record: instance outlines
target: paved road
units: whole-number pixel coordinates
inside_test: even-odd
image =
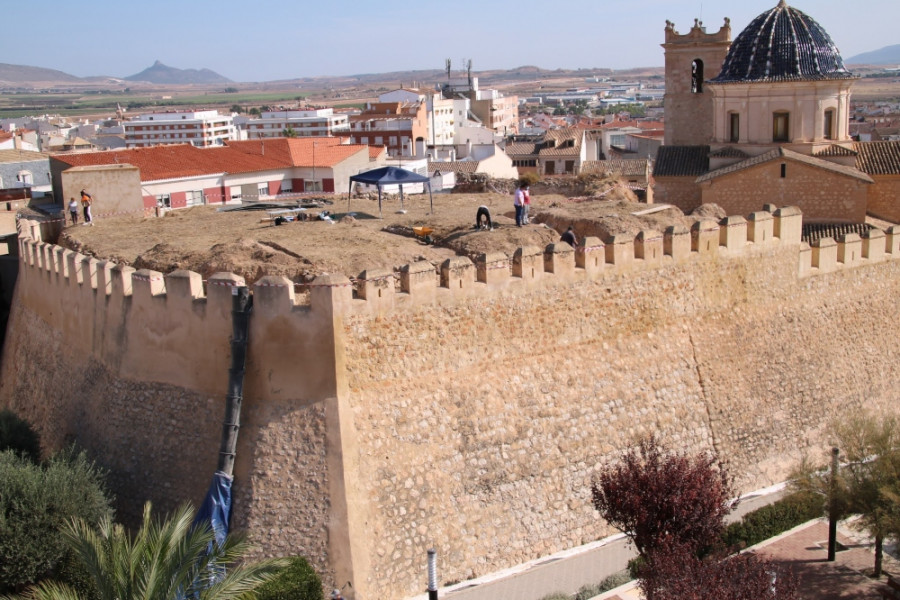
[[[439,590],[439,597],[451,600],[539,600],[550,593],[559,592],[574,594],[584,585],[598,583],[607,577],[626,568],[629,560],[636,555],[622,534],[607,539],[547,557],[497,573]],[[775,501],[783,495],[783,486],[774,486],[746,495],[728,520],[736,520],[752,510]],[[428,595],[421,595],[412,600],[426,600]]]

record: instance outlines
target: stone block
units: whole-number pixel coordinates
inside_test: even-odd
[[[837,261],[841,263],[846,267],[852,267],[858,265],[862,257],[862,241],[859,235],[855,233],[847,233],[839,236],[837,240]]]
[[[210,276],[207,282],[207,288],[206,292],[207,300],[207,310],[208,314],[216,314],[222,317],[226,317],[230,319],[230,315],[233,305],[233,301],[232,296],[237,293],[237,288],[246,286],[246,282],[244,277],[228,272],[219,272]]]
[[[885,252],[894,259],[900,258],[900,225],[893,225],[885,231]]]
[[[477,281],[488,284],[500,283],[508,280],[510,276],[509,258],[505,253],[499,252],[493,253],[484,253],[479,255],[476,260]]]
[[[295,294],[293,281],[283,276],[265,276],[256,281],[253,286],[253,314],[268,317],[290,313],[293,309],[295,304]],[[311,288],[311,300],[314,293]]]
[[[112,275],[111,271],[115,267],[115,263],[108,261],[99,261],[97,265],[97,285],[98,295],[105,296],[109,296],[112,292]]]
[[[739,252],[743,250],[747,242],[747,232],[748,226],[747,221],[744,217],[737,215],[732,215],[724,218],[719,221],[720,234],[719,239],[719,244],[724,247],[730,252]]]
[[[112,283],[112,291],[113,295],[122,298],[133,295],[133,276],[136,270],[129,266],[119,264],[115,266],[111,271]]]
[[[522,278],[527,281],[535,281],[540,279],[543,274],[543,253],[540,248],[533,246],[525,246],[517,249],[514,253],[512,267],[513,276]]]
[[[870,261],[875,262],[884,260],[886,247],[885,234],[881,229],[874,228],[864,232],[861,236],[862,240],[862,256]]]
[[[547,245],[544,252],[543,259],[544,271],[563,277],[572,277],[575,269],[575,248],[565,242],[558,242]]]
[[[436,293],[437,283],[434,265],[426,261],[418,261],[418,262],[402,266],[400,271],[401,285],[401,290],[417,300],[425,300],[433,298]]]
[[[622,234],[616,234],[611,236],[607,240],[605,245],[606,255],[606,262],[611,264],[620,266],[633,263],[635,256],[635,246],[633,236]]]
[[[591,236],[583,238],[583,245],[576,247],[575,260],[576,267],[584,269],[589,276],[599,272],[604,266],[606,262],[605,258],[605,246],[599,238]]]
[[[663,241],[665,254],[670,256],[677,261],[683,260],[689,257],[692,249],[692,238],[690,230],[686,227],[677,225],[667,227],[664,231]]]
[[[134,272],[132,276],[133,288],[133,295],[135,300],[148,298],[158,296],[165,294],[165,280],[163,274],[159,272],[147,269],[142,269]]]
[[[634,242],[635,257],[642,260],[649,265],[655,265],[660,263],[664,254],[664,239],[663,234],[658,231],[652,230],[642,230],[637,235]]]
[[[714,221],[705,219],[694,223],[691,229],[691,235],[692,251],[701,254],[710,254],[718,252],[720,233],[718,224]]]
[[[339,274],[321,274],[315,278],[309,286],[310,292],[310,304],[313,312],[322,312],[327,315],[345,314],[349,310],[353,300],[353,285],[345,275]],[[291,304],[293,307],[293,284],[291,284]]]
[[[790,206],[777,209],[773,214],[775,221],[774,230],[774,234],[783,244],[800,244],[802,236],[802,213],[798,207],[794,206]]]
[[[757,244],[764,244],[772,241],[774,237],[774,218],[770,211],[759,211],[750,214],[748,218],[748,224],[747,237],[748,241]]]
[[[395,293],[395,279],[393,271],[387,268],[367,269],[358,275],[356,288],[358,297],[368,302],[371,307],[379,309],[388,309],[394,305]]]
[[[799,255],[798,276],[801,278],[809,276],[811,274],[812,264],[812,253],[811,248],[808,243],[804,242],[800,245]]]
[[[476,280],[476,272],[474,263],[466,256],[446,259],[440,266],[440,283],[441,287],[453,290],[467,290],[472,287]]]
[[[812,251],[812,267],[819,269],[820,272],[833,272],[837,267],[837,244],[834,239],[828,237],[816,240],[810,244]]]
[[[165,275],[165,285],[167,302],[171,308],[178,309],[190,308],[195,300],[202,298],[204,297],[202,276],[198,273],[187,270],[177,270]]]

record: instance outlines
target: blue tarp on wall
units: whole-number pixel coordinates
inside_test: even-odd
[[[195,518],[194,523],[200,524],[208,521],[215,534],[216,545],[222,546],[229,531],[230,516],[232,501],[232,488],[233,478],[218,470],[214,476],[205,498]]]

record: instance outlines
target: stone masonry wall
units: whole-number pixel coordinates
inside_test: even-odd
[[[875,216],[892,222],[896,222],[900,221],[900,204],[897,200],[900,196],[900,176],[896,175],[876,175],[872,177],[874,178],[877,184],[870,187],[868,195],[868,212]]]
[[[304,554],[330,584],[351,581],[354,599],[409,597],[424,589],[424,552],[437,548],[444,582],[479,576],[610,534],[590,507],[589,484],[598,467],[614,460],[641,435],[655,431],[670,444],[689,451],[714,448],[730,461],[745,490],[782,480],[803,451],[823,448],[827,422],[863,407],[887,412],[898,384],[896,299],[900,290],[900,228],[801,245],[799,210],[789,208],[658,231],[642,231],[634,239],[588,240],[576,251],[564,244],[445,261],[437,272],[429,262],[402,266],[398,292],[391,270],[366,271],[353,283],[343,276],[322,276],[312,283],[309,304],[300,304],[288,279],[267,277],[256,283],[235,481],[235,526],[249,531],[260,555]],[[75,438],[111,470],[124,515],[136,515],[146,497],[167,508],[184,500],[200,501],[215,464],[228,367],[231,289],[243,280],[223,273],[202,282],[196,273],[133,271],[39,242],[40,225],[24,222],[20,251],[22,266],[0,380],[0,402],[38,425],[47,451]]]
[[[898,355],[895,342],[900,326],[887,316],[896,312],[900,270],[898,262],[816,278],[798,279],[796,249],[782,247],[738,260],[719,257],[579,283],[562,283],[449,305],[425,305],[392,312],[389,317],[356,316],[345,321],[349,385],[361,447],[359,485],[367,501],[367,530],[373,561],[369,585],[394,597],[410,596],[422,589],[420,572],[427,548],[437,548],[445,581],[463,580],[598,539],[610,533],[591,508],[589,489],[592,475],[642,435],[655,431],[669,444],[692,451],[714,448],[730,461],[744,491],[783,480],[804,451],[816,451],[823,446],[822,430],[830,420],[860,408],[886,409],[899,380],[892,367]]]
[[[867,208],[867,191],[872,185],[853,177],[833,173],[788,159],[771,161],[702,183],[702,203],[716,203],[728,214],[747,214],[759,210],[767,203],[796,205],[803,213],[807,222],[864,222]],[[785,177],[781,177],[781,166],[785,165]]]

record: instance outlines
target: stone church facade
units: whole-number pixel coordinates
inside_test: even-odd
[[[777,6],[754,19],[732,42],[729,19],[716,33],[709,34],[698,20],[687,34],[679,35],[670,21],[666,24],[664,49],[666,76],[666,136],[654,169],[656,202],[673,204],[687,212],[706,202],[720,205],[727,214],[747,214],[760,210],[766,203],[798,205],[807,223],[862,223],[868,213],[896,222],[900,216],[897,198],[900,188],[900,142],[856,142],[849,136],[850,96],[856,77],[845,68],[839,51],[827,32],[812,18],[781,0]]]

